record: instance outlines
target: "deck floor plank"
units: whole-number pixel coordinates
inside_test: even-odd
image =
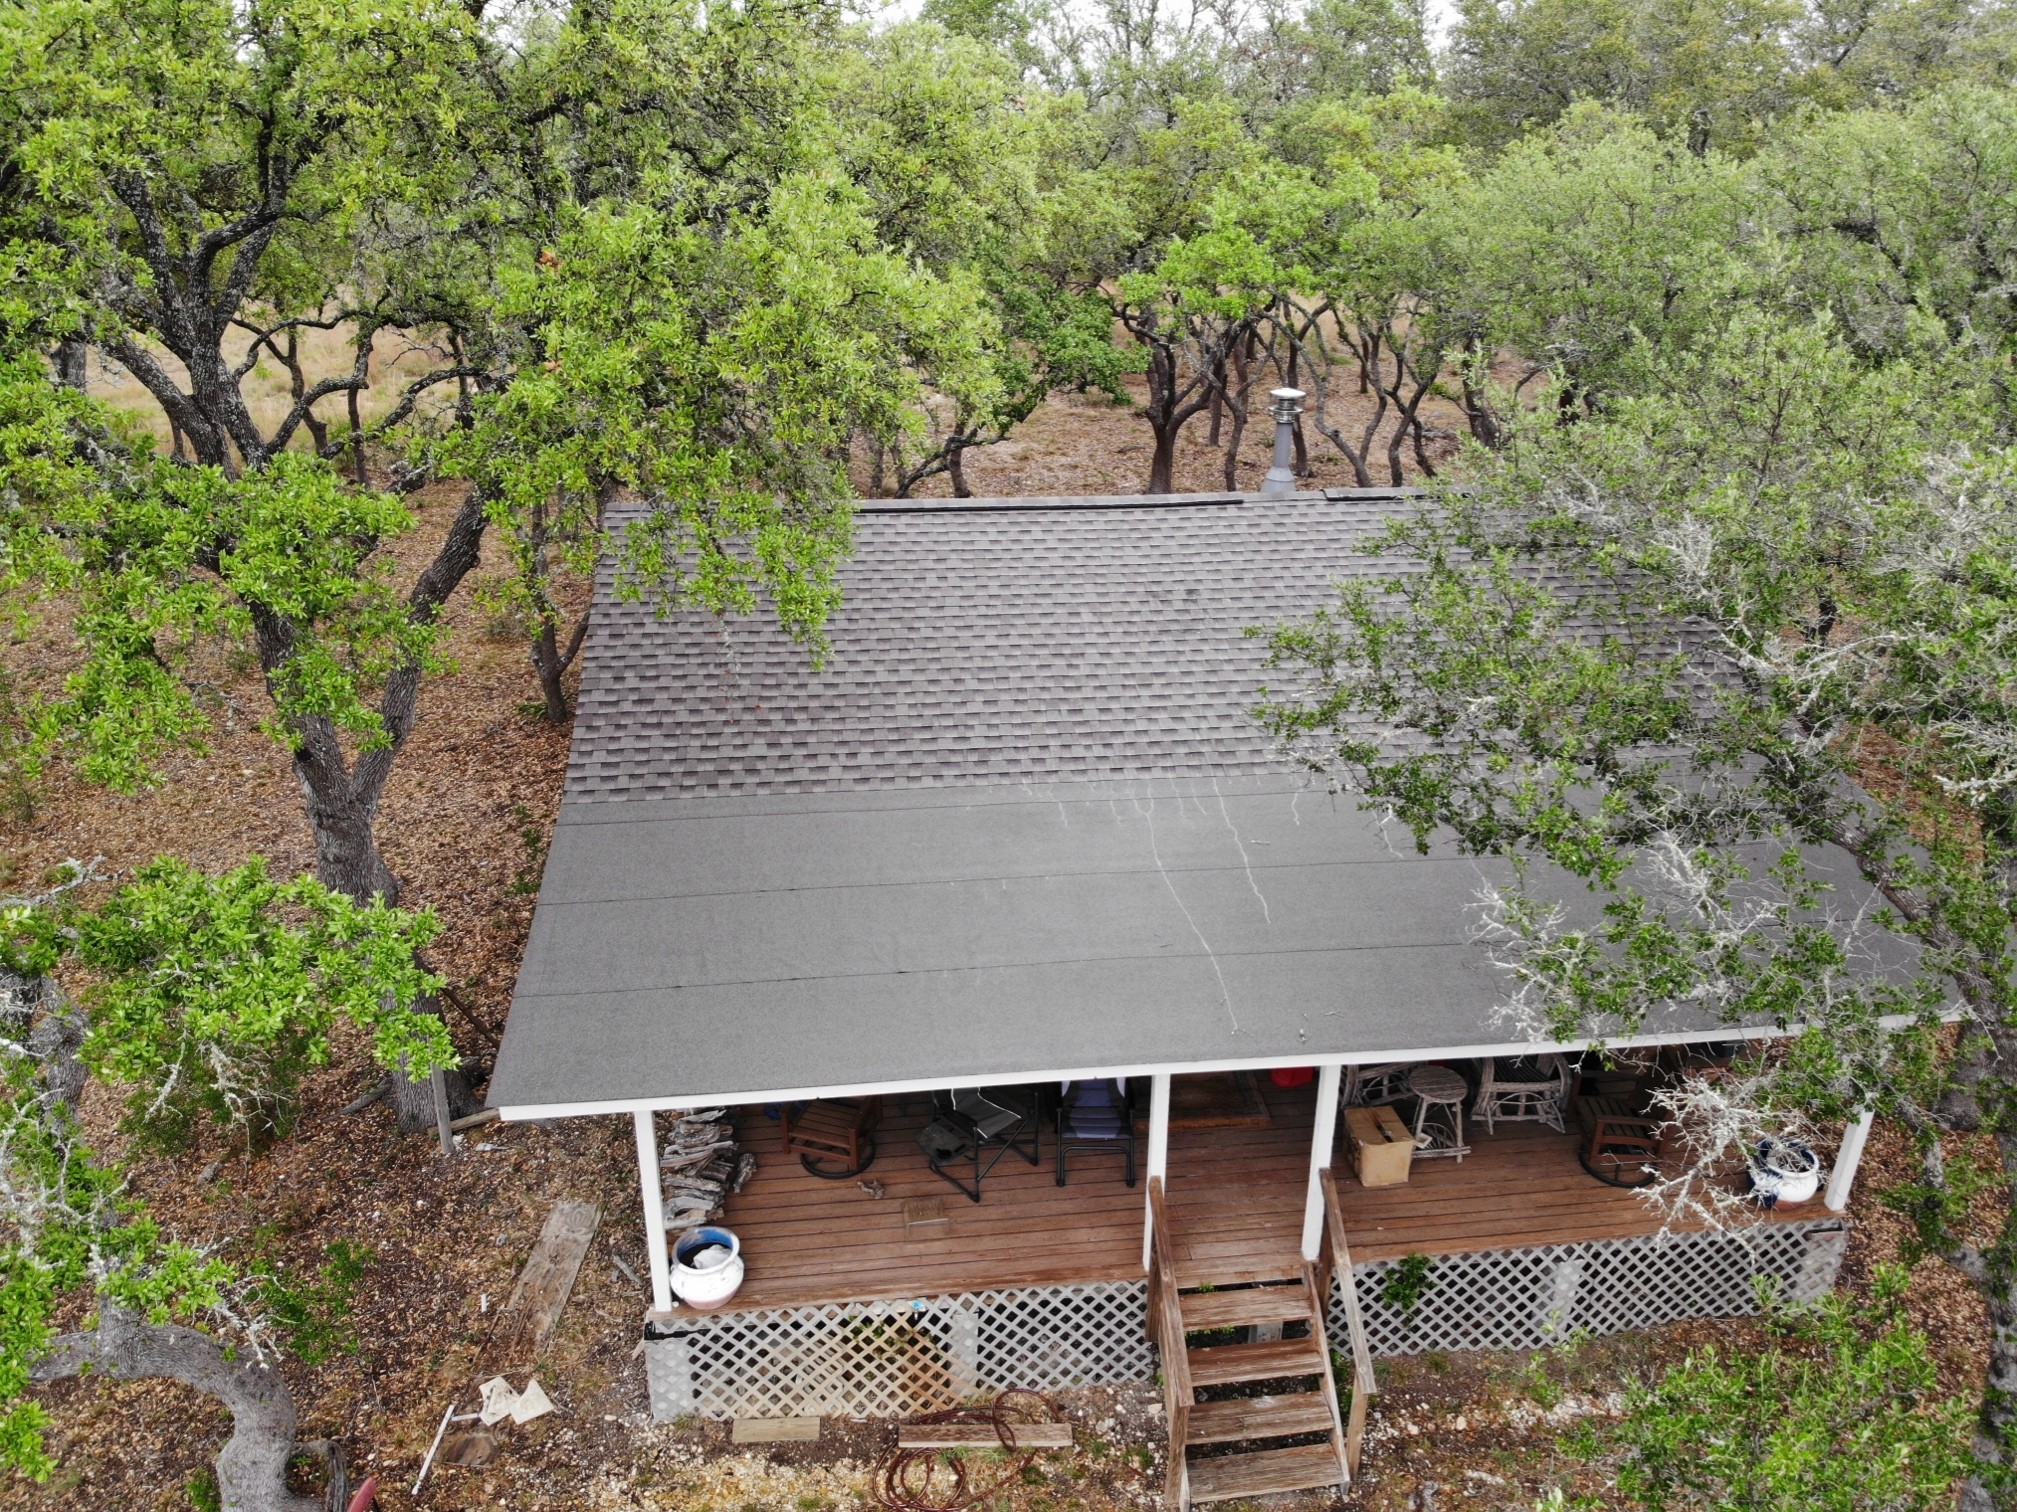
[[[825,1181],[810,1176],[782,1151],[776,1123],[752,1108],[735,1114],[740,1139],[760,1160],[748,1188],[730,1200],[724,1221],[739,1234],[748,1272],[734,1309],[1135,1278],[1140,1275],[1146,1186],[1127,1188],[1118,1156],[1073,1153],[1068,1186],[1058,1188],[1049,1137],[1038,1168],[1009,1155],[985,1178],[982,1202],[974,1205],[929,1171],[914,1139],[928,1116],[925,1098],[887,1099],[876,1161],[866,1175],[884,1194],[877,1199],[853,1180]],[[1580,1169],[1573,1138],[1532,1124],[1512,1124],[1490,1135],[1467,1127],[1473,1151],[1466,1159],[1417,1161],[1406,1184],[1370,1190],[1359,1185],[1341,1147],[1334,1156],[1354,1258],[1362,1262],[1406,1255],[1628,1237],[1656,1232],[1661,1220],[1632,1193],[1601,1185]],[[1234,1265],[1251,1273],[1298,1274],[1302,1207],[1314,1110],[1314,1087],[1278,1089],[1261,1078],[1272,1121],[1264,1128],[1172,1129],[1169,1154],[1170,1219],[1185,1253],[1178,1268],[1202,1279]],[[946,1221],[905,1236],[904,1202],[929,1197],[942,1198]],[[1812,1205],[1781,1212],[1788,1219],[1814,1215]]]

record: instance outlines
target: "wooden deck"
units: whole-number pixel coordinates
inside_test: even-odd
[[[1068,1186],[1054,1184],[1054,1151],[1047,1131],[1041,1168],[1007,1155],[986,1179],[977,1205],[928,1170],[914,1137],[929,1115],[925,1097],[886,1104],[872,1178],[885,1192],[878,1200],[853,1182],[814,1179],[782,1153],[777,1124],[751,1109],[738,1114],[738,1134],[759,1157],[759,1169],[744,1192],[730,1200],[725,1221],[741,1238],[748,1276],[733,1305],[739,1309],[1139,1277],[1146,1187],[1127,1188],[1120,1155],[1073,1153]],[[1655,1232],[1659,1224],[1635,1195],[1596,1182],[1579,1167],[1573,1138],[1530,1124],[1514,1124],[1492,1137],[1472,1130],[1473,1153],[1461,1160],[1415,1161],[1409,1183],[1372,1191],[1359,1186],[1341,1149],[1335,1159],[1354,1260],[1629,1237]],[[1316,1088],[1278,1089],[1262,1081],[1270,1120],[1266,1127],[1172,1128],[1168,1162],[1172,1229],[1195,1270],[1182,1281],[1233,1280],[1244,1270],[1275,1276],[1292,1274],[1297,1264]],[[906,1224],[907,1201],[938,1199],[944,1221]],[[1817,1202],[1785,1214],[1787,1218],[1815,1216]]]

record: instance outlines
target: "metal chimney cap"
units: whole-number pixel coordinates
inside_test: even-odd
[[[1303,413],[1302,401],[1306,398],[1304,391],[1292,388],[1283,387],[1270,390],[1271,405],[1270,410],[1271,417],[1280,424],[1290,424]]]

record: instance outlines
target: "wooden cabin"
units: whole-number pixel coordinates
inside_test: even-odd
[[[1323,607],[1339,581],[1396,567],[1365,548],[1401,494],[1337,490],[1270,499],[1239,495],[864,503],[823,658],[781,635],[771,616],[655,615],[600,583],[561,810],[489,1100],[509,1119],[628,1115],[634,1122],[651,1268],[644,1332],[656,1415],[909,1414],[991,1391],[1162,1379],[1169,1403],[1171,1506],[1346,1481],[1378,1354],[1507,1347],[1755,1308],[1759,1276],[1805,1298],[1833,1284],[1861,1133],[1855,1125],[1821,1195],[1735,1231],[1678,1229],[1613,1180],[1634,1170],[1632,1086],[1717,1055],[1736,1029],[1675,1010],[1600,1064],[1579,1045],[1535,1045],[1504,1023],[1502,975],[1474,937],[1480,888],[1504,868],[1442,846],[1425,855],[1272,746],[1250,713],[1270,675],[1251,631]],[[756,1170],[719,1208],[746,1267],[740,1290],[717,1312],[675,1305],[665,1220],[692,1217],[687,1184],[660,1182],[674,1118],[714,1108]],[[1608,1144],[1587,1126],[1591,1106],[1621,1115]],[[1241,1385],[1283,1382],[1257,1401]]]

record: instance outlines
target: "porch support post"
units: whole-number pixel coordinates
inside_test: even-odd
[[[1171,1083],[1171,1075],[1165,1073],[1152,1075],[1148,1140],[1145,1165],[1144,1187],[1156,1179],[1166,1179]],[[1153,1214],[1145,1205],[1145,1219],[1143,1249],[1143,1266],[1145,1273],[1150,1267],[1153,1244]]]
[[[1325,1219],[1321,1172],[1331,1165],[1342,1068],[1334,1063],[1320,1066],[1317,1083],[1317,1101],[1300,1250],[1305,1260],[1314,1262],[1320,1258]]]
[[[671,1289],[654,1117],[652,1111],[639,1109],[633,1113],[654,1312],[670,1314],[674,1305]]]
[[[1867,1109],[1847,1126],[1825,1191],[1824,1204],[1829,1211],[1840,1213],[1848,1208],[1855,1179],[1873,1122],[1874,1112]]]

